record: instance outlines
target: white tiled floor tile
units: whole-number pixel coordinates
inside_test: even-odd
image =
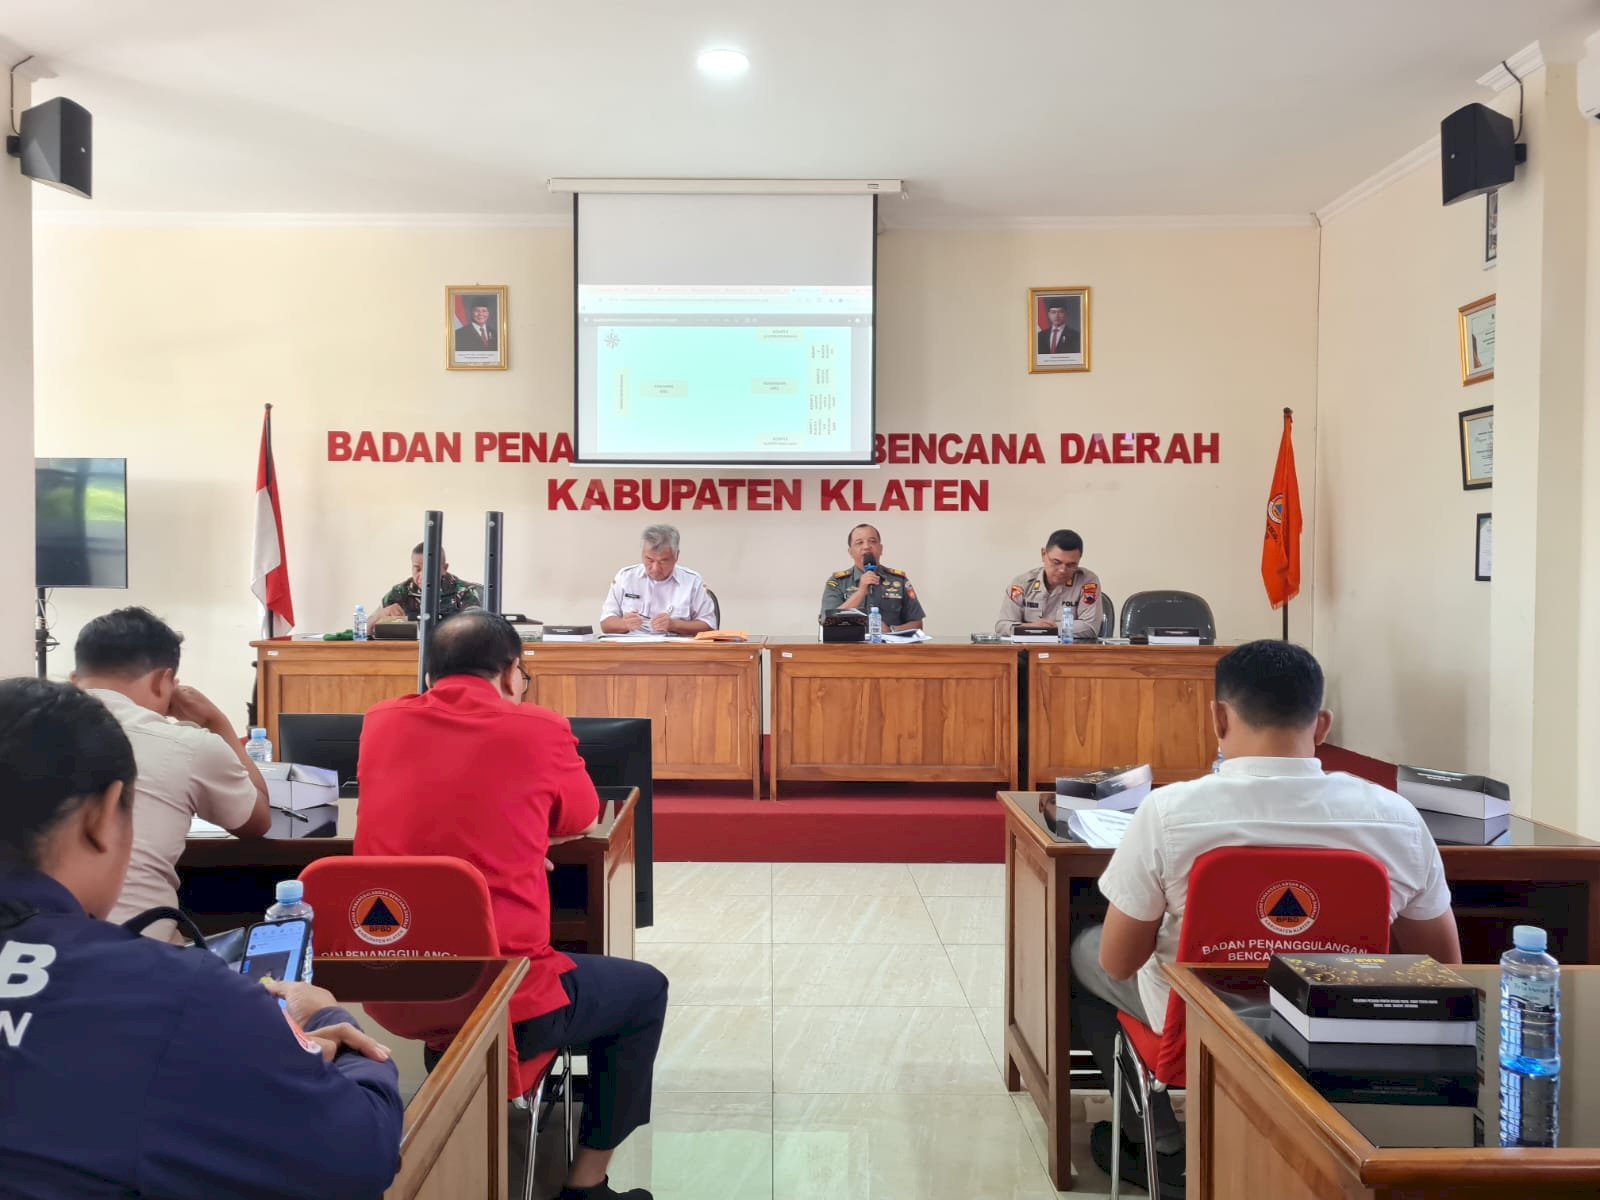
[[[708,895],[670,895],[656,897],[653,927],[639,929],[636,934],[637,944],[658,943],[765,943],[771,940],[772,899],[766,896]]]
[[[1005,946],[952,944],[945,947],[949,959],[961,984],[968,1003],[975,1008],[1000,1006],[1004,1001]]]
[[[1095,1166],[1089,1153],[1089,1123],[1076,1122],[1072,1129],[1071,1157],[1073,1166],[1074,1190],[1058,1194],[1080,1200],[1105,1200],[1109,1185],[1109,1177]],[[1037,1155],[1041,1168],[1048,1169],[1047,1129],[1044,1120],[1031,1096],[1025,1092],[1013,1094],[1011,1098]],[[1141,1198],[1146,1196],[1144,1189],[1124,1178],[1122,1193],[1124,1197]]]
[[[941,941],[948,945],[966,944],[1004,945],[1005,939],[1004,897],[927,897],[925,902]]]
[[[773,947],[773,1000],[778,1005],[907,1006],[967,1006],[968,1002],[942,945],[871,945],[778,944]]]
[[[961,1008],[818,1007],[778,1006],[773,1013],[773,1059],[775,1090],[781,1093],[909,1093],[945,1095],[1002,1093],[1003,1083],[972,1011]]]
[[[772,1194],[772,1097],[770,1093],[674,1093],[657,1091],[653,1097],[651,1121],[624,1142],[609,1167],[610,1180],[618,1191],[638,1187],[649,1188],[656,1200],[768,1200]]]
[[[668,976],[670,1004],[763,1005],[772,1003],[772,946],[763,944],[699,943],[647,943],[637,946],[636,957],[657,967]]]
[[[986,1043],[990,1050],[997,1070],[1003,1076],[1005,1060],[1004,1041],[1004,1010],[1002,1006],[975,1008],[973,1011]]]
[[[1003,864],[948,863],[944,864],[912,864],[909,869],[920,893],[925,896],[969,897],[974,896],[1004,896],[1005,877]]]
[[[774,895],[831,896],[914,896],[919,893],[906,865],[885,863],[815,863],[783,864],[774,864],[772,882]]]
[[[655,896],[679,895],[770,895],[772,890],[772,865],[767,863],[675,862],[656,862],[653,869],[653,887]]]
[[[922,898],[915,894],[907,896],[809,896],[775,895],[772,900],[772,932],[774,942],[811,943],[872,943],[884,945],[939,944],[938,935]]]
[[[892,1096],[780,1095],[774,1098],[774,1200],[1052,1200],[1055,1196],[1009,1096]]]
[[[770,1006],[736,1006],[670,1005],[655,1072],[656,1091],[715,1092],[770,1092],[772,1088],[772,1010]]]

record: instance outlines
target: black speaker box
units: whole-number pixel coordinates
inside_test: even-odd
[[[87,198],[92,196],[92,113],[70,99],[56,98],[25,110],[20,116],[19,152],[22,173],[26,176]]]
[[[1514,180],[1515,166],[1525,158],[1525,149],[1516,144],[1512,119],[1482,104],[1473,103],[1454,112],[1441,121],[1440,132],[1443,202],[1447,205],[1491,191]]]

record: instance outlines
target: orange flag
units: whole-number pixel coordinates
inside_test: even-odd
[[[1302,518],[1292,440],[1292,411],[1286,408],[1281,442],[1269,497],[1261,567],[1263,580],[1272,608],[1281,608],[1297,596],[1300,589],[1300,541]]]

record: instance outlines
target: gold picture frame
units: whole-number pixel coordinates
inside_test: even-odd
[[[508,285],[452,285],[446,288],[446,368],[455,371],[504,370],[509,366],[507,335]]]
[[[1496,294],[1491,294],[1457,309],[1462,379],[1462,386],[1469,386],[1494,378],[1495,342],[1495,312]]]
[[[1030,374],[1047,373],[1088,372],[1091,368],[1091,335],[1090,288],[1086,286],[1030,287],[1028,299],[1028,370]]]

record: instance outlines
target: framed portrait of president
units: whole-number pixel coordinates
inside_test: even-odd
[[[509,364],[506,337],[508,287],[503,285],[447,286],[447,315],[446,322],[447,368],[451,370],[505,370]]]
[[[1086,286],[1034,288],[1029,290],[1028,317],[1028,360],[1030,373],[1083,372],[1090,370],[1090,288]]]

